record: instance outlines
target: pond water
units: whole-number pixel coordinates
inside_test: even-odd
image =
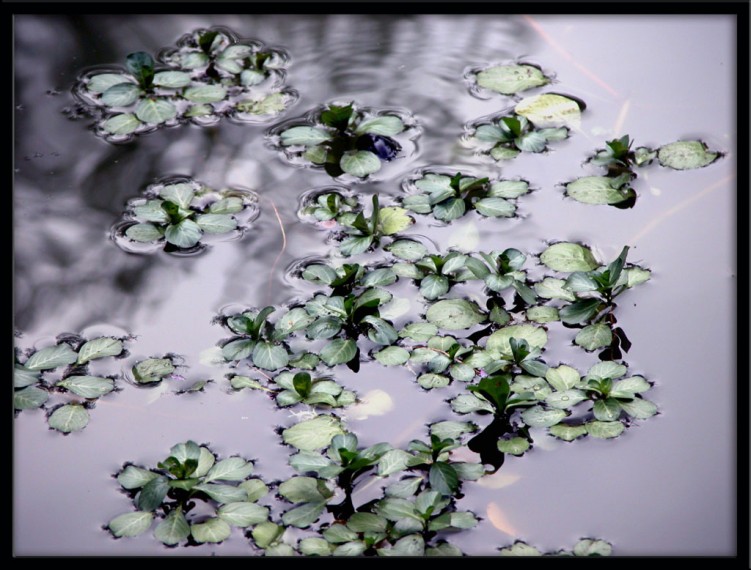
[[[632,425],[620,438],[566,443],[536,431],[534,448],[521,457],[508,456],[498,473],[464,484],[458,506],[482,518],[476,528],[452,534],[448,540],[468,555],[491,556],[518,539],[547,552],[569,549],[582,537],[606,539],[618,556],[733,556],[737,555],[736,440],[736,101],[735,23],[733,16],[531,16],[179,15],[15,16],[14,324],[17,348],[47,347],[60,334],[132,336],[125,359],[92,364],[92,374],[128,375],[135,361],[168,354],[180,355],[187,381],[213,379],[201,392],[178,394],[169,382],[146,388],[119,379],[121,390],[97,401],[86,429],[67,435],[48,429],[44,410],[23,410],[13,421],[13,543],[16,556],[239,556],[260,554],[239,531],[220,544],[167,548],[149,533],[116,540],[102,528],[115,516],[133,509],[113,476],[126,462],[155,467],[175,444],[193,439],[223,457],[238,454],[255,462],[255,474],[270,483],[293,476],[289,453],[275,429],[293,425],[297,418],[257,390],[232,391],[227,378],[232,369],[211,361],[211,350],[230,335],[214,318],[236,308],[297,303],[321,288],[296,278],[290,270],[304,258],[325,258],[332,248],[325,231],[297,217],[301,196],[310,190],[339,184],[320,170],[292,166],[267,144],[266,129],[333,100],[411,113],[423,130],[411,155],[390,163],[374,182],[349,185],[368,205],[374,192],[384,201],[402,196],[401,179],[427,167],[529,181],[534,192],[517,200],[519,218],[494,220],[468,215],[445,227],[422,215],[407,233],[421,236],[441,252],[452,246],[486,251],[514,247],[532,256],[554,241],[587,243],[602,262],[614,260],[624,245],[632,246],[627,260],[652,270],[651,280],[619,297],[618,321],[634,345],[624,357],[631,371],[655,383],[647,395],[660,414]],[[123,144],[110,144],[90,131],[90,117],[78,116],[71,89],[80,73],[94,66],[120,64],[131,51],[157,53],[187,32],[220,25],[289,54],[286,82],[300,97],[279,119],[260,125],[221,120],[216,126],[163,128]],[[259,215],[240,239],[214,240],[201,255],[135,254],[122,251],[109,235],[129,201],[166,175],[190,177],[213,188],[240,187],[257,192]],[[508,108],[513,100],[498,94],[482,99],[472,95],[464,78],[467,70],[515,60],[537,64],[556,78],[549,90],[586,101],[580,129],[542,155],[526,153],[501,165],[475,156],[460,144],[465,124]],[[459,387],[424,391],[406,367],[384,367],[374,361],[364,363],[358,374],[338,365],[335,378],[362,397],[382,390],[390,405],[365,414],[342,412],[363,446],[385,441],[396,447],[427,437],[427,423],[469,419],[452,413],[446,401]],[[561,184],[591,172],[582,164],[603,142],[627,133],[639,144],[656,148],[671,141],[697,139],[724,155],[709,167],[679,172],[653,165],[638,173],[636,205],[629,209],[587,205],[564,197]],[[588,369],[598,358],[572,345],[575,331],[552,322],[544,360]],[[405,300],[407,313],[395,318],[402,325],[426,310],[415,286],[401,281],[393,293]],[[531,261],[530,279],[552,274]],[[363,501],[379,496],[366,488]],[[466,449],[460,458],[477,461]]]

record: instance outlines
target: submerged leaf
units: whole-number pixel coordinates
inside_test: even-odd
[[[485,316],[476,304],[473,302],[462,299],[450,299],[439,301],[430,306],[425,316],[429,322],[445,330],[461,330],[470,328],[484,321]]]

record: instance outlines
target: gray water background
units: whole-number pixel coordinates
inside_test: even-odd
[[[631,369],[656,383],[648,395],[661,414],[632,428],[616,441],[557,442],[542,436],[532,453],[508,460],[497,476],[467,486],[459,505],[484,517],[478,528],[456,535],[451,541],[470,555],[492,555],[518,538],[547,551],[570,547],[583,536],[607,539],[622,556],[723,556],[736,554],[736,271],[735,232],[736,156],[734,23],[728,16],[396,16],[299,15],[219,16],[132,15],[79,17],[15,16],[14,325],[20,347],[40,346],[62,332],[97,333],[124,331],[137,336],[123,370],[137,359],[172,352],[184,356],[190,377],[215,379],[203,394],[180,395],[128,386],[96,404],[88,428],[67,437],[47,429],[42,411],[26,411],[13,421],[13,547],[19,556],[257,555],[237,531],[222,545],[168,549],[148,535],[115,541],[101,526],[132,507],[112,476],[126,460],[154,466],[174,444],[189,439],[207,443],[220,456],[239,454],[256,460],[257,474],[269,480],[293,475],[273,428],[295,420],[258,393],[229,394],[225,368],[202,364],[200,354],[228,335],[211,319],[226,306],[287,303],[314,290],[284,273],[299,258],[328,253],[323,235],[296,218],[299,194],[332,181],[322,172],[291,167],[263,145],[264,126],[221,124],[215,128],[184,127],[160,130],[125,145],[108,145],[87,130],[87,119],[69,120],[61,110],[73,104],[69,89],[86,66],[119,63],[133,50],[155,52],[195,28],[223,24],[242,36],[286,49],[292,57],[287,82],[302,95],[287,119],[332,99],[352,99],[365,106],[408,108],[424,125],[416,155],[399,164],[390,179],[356,188],[397,197],[401,177],[420,167],[445,164],[478,174],[498,175],[499,166],[478,160],[457,145],[465,123],[509,106],[508,98],[472,98],[462,78],[466,68],[521,58],[557,75],[551,90],[579,97],[588,103],[579,132],[544,156],[524,155],[500,168],[503,178],[526,177],[537,191],[518,202],[523,219],[498,224],[463,219],[448,228],[421,227],[442,249],[472,236],[473,223],[483,249],[512,247],[539,254],[548,239],[590,243],[602,261],[614,258],[625,243],[633,247],[629,259],[653,270],[651,282],[625,294],[617,316],[634,345],[626,357]],[[259,192],[261,215],[243,240],[217,244],[199,258],[127,255],[107,237],[127,201],[159,177],[186,174],[215,187],[239,185]],[[637,179],[638,202],[632,210],[583,205],[563,198],[560,183],[588,173],[580,164],[607,139],[626,133],[647,147],[698,137],[727,155],[708,168],[683,173],[652,166]],[[390,370],[370,364],[358,375],[343,373],[340,380],[362,393],[379,388],[391,396],[394,408],[386,414],[348,422],[364,445],[386,440],[397,446],[426,435],[425,423],[453,417],[439,393],[423,393],[407,369]],[[569,341],[550,345],[545,361],[573,363],[585,370],[596,358],[567,345]],[[505,516],[505,532],[493,525],[487,509]],[[272,205],[283,221],[286,247]],[[413,298],[411,311],[423,309]]]

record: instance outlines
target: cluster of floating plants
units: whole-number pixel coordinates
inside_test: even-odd
[[[149,253],[159,250],[174,253],[191,253],[205,249],[207,239],[215,236],[239,238],[258,215],[257,195],[251,191],[234,188],[217,191],[189,178],[173,177],[148,186],[142,197],[130,201],[122,221],[115,225],[113,232],[114,240],[128,252]]]
[[[634,206],[637,195],[630,183],[637,177],[634,168],[644,167],[656,160],[662,166],[677,170],[686,170],[700,168],[707,166],[716,160],[721,154],[709,150],[706,144],[700,141],[679,141],[667,144],[655,149],[642,146],[632,149],[633,141],[627,134],[620,138],[607,141],[605,149],[599,150],[587,161],[595,166],[606,168],[607,172],[605,176],[587,176],[578,178],[565,184],[565,195],[585,204],[602,205],[610,205],[620,208],[628,208]]]
[[[214,124],[224,117],[247,122],[271,121],[298,99],[296,92],[284,86],[288,57],[283,51],[268,48],[258,41],[237,39],[229,30],[214,28],[198,30],[181,38],[176,47],[163,50],[156,61],[150,53],[136,52],[127,55],[125,67],[98,68],[83,75],[73,91],[86,106],[99,110],[96,131],[112,142],[128,141],[134,135],[152,131],[163,126],[171,126],[187,121],[202,125]]]
[[[281,150],[286,158],[293,164],[323,168],[330,177],[337,178],[346,174],[351,182],[368,179],[382,168],[382,164],[408,154],[404,147],[413,144],[413,140],[419,136],[420,131],[414,119],[406,113],[394,110],[374,109],[360,106],[353,102],[345,103],[331,103],[312,110],[303,117],[292,120],[271,130],[269,140],[272,147]]]
[[[17,413],[26,410],[44,408],[48,410],[47,421],[50,428],[65,433],[81,430],[88,424],[90,418],[88,410],[102,397],[116,390],[116,374],[93,374],[89,369],[97,360],[115,358],[123,358],[126,354],[124,342],[130,339],[103,336],[87,340],[77,335],[61,335],[55,344],[23,354],[16,351],[14,371],[14,408]]]
[[[384,206],[376,193],[367,205],[345,185],[315,188],[302,195],[298,217],[328,231],[329,257],[298,262],[294,275],[311,294],[286,306],[247,307],[218,315],[215,321],[230,333],[218,346],[231,391],[269,398],[299,421],[275,429],[281,443],[293,449],[288,462],[296,475],[268,483],[252,477],[253,463],[237,455],[220,460],[207,446],[190,441],[173,446],[168,457],[151,469],[127,462],[115,477],[132,499],[135,510],[112,518],[105,527],[118,539],[148,532],[167,546],[223,542],[239,527],[256,554],[291,556],[459,556],[463,553],[448,541],[456,532],[476,527],[481,518],[459,506],[466,485],[500,469],[506,459],[532,453],[544,436],[567,442],[582,438],[611,439],[659,412],[646,395],[653,383],[630,371],[622,356],[632,345],[616,318],[619,297],[651,278],[650,270],[628,260],[628,245],[613,259],[602,262],[585,243],[548,242],[542,251],[526,253],[508,244],[488,244],[484,251],[434,250],[421,235],[407,233],[426,215],[447,225],[474,210],[488,225],[516,215],[516,201],[532,190],[525,179],[493,179],[436,165],[402,179],[403,195]],[[187,118],[205,125],[223,116],[272,117],[286,108],[296,95],[283,89],[287,56],[258,42],[237,40],[230,31],[214,28],[190,33],[155,59],[141,51],[127,56],[127,69],[88,72],[75,88],[78,97],[104,110],[98,129],[113,142]],[[354,102],[333,102],[267,130],[267,142],[294,165],[322,168],[330,177],[353,183],[373,181],[386,163],[407,155],[421,129],[408,112],[361,107]],[[157,250],[188,253],[203,248],[207,234],[240,235],[257,213],[255,194],[238,190],[215,191],[189,178],[170,178],[149,187],[143,197],[130,201],[124,219],[114,230],[116,241],[128,251]],[[529,62],[473,68],[464,75],[474,96],[498,94],[515,98],[514,107],[468,125],[464,142],[495,160],[511,159],[522,152],[540,153],[578,128],[585,105],[573,97],[548,92],[521,99],[517,93],[549,85],[554,79]],[[89,361],[125,355],[121,339],[104,337],[88,340],[65,337],[54,346],[16,355],[14,406],[18,410],[43,407],[53,391],[69,392],[85,400],[64,405],[49,415],[50,427],[65,432],[80,430],[88,423],[87,405],[115,389],[114,378],[88,375]],[[365,447],[346,424],[347,412],[360,403],[359,388],[336,378],[336,366],[358,372],[362,365],[409,368],[422,391],[443,391],[450,418],[427,425],[425,436],[398,448],[384,441]],[[607,169],[606,175],[580,178],[566,185],[567,196],[589,204],[634,205],[633,170],[653,162],[678,170],[707,166],[720,156],[698,141],[675,142],[655,149],[638,147],[626,136],[609,141],[588,162]],[[498,549],[500,555],[549,556],[608,556],[613,548],[605,541],[584,537],[572,549],[546,553],[520,540]],[[168,354],[138,361],[130,369],[134,385],[153,386],[176,376],[177,357]],[[598,361],[582,369],[545,357],[550,335],[567,335],[573,350],[598,351]],[[405,294],[418,293],[422,312],[407,318],[397,307]],[[479,462],[464,461],[467,449],[479,456]],[[202,390],[203,380],[185,391]]]

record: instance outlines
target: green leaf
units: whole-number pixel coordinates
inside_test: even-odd
[[[130,239],[142,243],[150,243],[161,239],[163,235],[162,231],[157,227],[149,223],[139,223],[128,227],[125,232],[125,235]]]
[[[153,58],[149,53],[143,52],[135,52],[127,55],[126,60],[126,66],[128,70],[135,78],[142,87],[149,87],[153,81],[154,73],[154,62]]]
[[[549,433],[559,439],[569,442],[588,434],[588,428],[582,425],[570,425],[559,423],[549,428]]]
[[[116,517],[109,521],[107,526],[115,537],[130,537],[137,536],[147,531],[150,527],[153,521],[153,514],[150,512],[144,512],[138,511],[123,514]]]
[[[651,271],[643,269],[639,267],[635,267],[633,268],[625,269],[623,273],[626,275],[626,287],[630,288],[645,282],[649,280],[651,276]]]
[[[185,209],[189,209],[192,201],[195,195],[195,188],[192,184],[186,183],[177,183],[175,184],[169,184],[164,186],[160,189],[159,194],[162,198],[177,205],[181,208]]]
[[[62,366],[74,363],[77,361],[78,356],[67,343],[62,343],[57,345],[41,349],[32,354],[30,358],[26,361],[25,366],[28,370],[34,371],[49,370]]]
[[[279,492],[284,498],[293,503],[314,503],[327,501],[332,495],[322,480],[310,477],[300,477],[296,476],[289,479],[280,484],[279,488]],[[315,454],[302,452],[298,455],[304,455],[312,457],[318,454]],[[325,489],[325,495],[320,491]],[[319,458],[326,459],[319,455]]]
[[[465,414],[481,411],[493,413],[495,408],[485,399],[472,394],[461,394],[451,401],[451,407],[456,413]]]
[[[40,381],[40,372],[30,370],[23,366],[16,364],[14,367],[14,377],[13,384],[14,388],[22,388],[36,384]]]
[[[522,151],[527,152],[539,153],[545,151],[547,140],[544,135],[537,131],[532,131],[518,138],[514,141],[515,145]]]
[[[281,133],[281,144],[285,146],[299,145],[310,146],[315,146],[332,138],[327,131],[319,128],[304,126],[297,126],[286,130]]]
[[[397,279],[397,275],[393,272],[391,268],[380,268],[367,272],[364,276],[361,282],[364,287],[368,287],[387,286],[395,283]]]
[[[545,403],[552,408],[565,409],[571,408],[579,403],[588,399],[587,395],[582,391],[578,389],[570,389],[572,390],[561,391],[557,391],[546,396]]]
[[[407,325],[400,330],[399,336],[403,338],[409,338],[417,342],[424,342],[437,334],[438,329],[434,324],[422,322],[415,322]]]
[[[217,480],[232,481],[241,481],[247,478],[253,471],[253,464],[239,457],[230,457],[219,462],[213,465],[204,478],[204,482]]]
[[[380,209],[379,216],[379,226],[384,235],[392,235],[402,231],[414,223],[414,220],[409,216],[404,208],[394,207],[385,207]]]
[[[420,285],[420,293],[425,299],[432,300],[437,299],[449,291],[449,282],[447,277],[440,275],[435,275],[431,274],[422,279]]]
[[[420,386],[426,389],[442,388],[448,386],[451,380],[446,376],[440,374],[430,373],[426,374],[423,374],[417,378],[417,381]]]
[[[360,556],[367,550],[367,546],[364,542],[358,541],[353,541],[341,545],[335,548],[333,552],[333,556],[346,556],[351,557]]]
[[[238,502],[244,501],[247,495],[247,491],[240,487],[229,485],[210,483],[202,484],[204,483],[194,486],[194,490],[201,491],[220,504]]]
[[[118,474],[117,479],[118,483],[124,488],[129,490],[141,488],[159,475],[148,470],[131,465],[128,465]]]
[[[170,546],[178,544],[190,536],[190,526],[186,520],[181,508],[176,508],[169,513],[165,519],[158,524],[154,532],[154,536],[162,543]]]
[[[247,339],[238,339],[225,344],[222,348],[222,355],[225,360],[229,361],[242,360],[250,356],[257,342]],[[250,387],[257,387],[243,384],[237,388]],[[238,383],[245,382],[240,379],[245,377],[236,377]]]
[[[88,399],[94,399],[104,395],[114,390],[115,386],[113,379],[90,376],[70,376],[58,382],[56,386],[62,387],[81,397]]]
[[[516,338],[518,342],[522,340],[526,341],[531,349],[541,349],[547,344],[548,336],[544,328],[533,325],[525,324],[518,324],[504,327],[493,333],[487,338],[486,345],[486,350],[504,357],[512,357],[512,352],[510,342],[510,338]]]
[[[588,321],[597,314],[601,301],[595,297],[588,299],[582,299],[564,307],[559,310],[559,314],[561,321],[567,324],[580,324]]]
[[[158,382],[164,377],[174,372],[174,365],[170,359],[147,359],[137,363],[133,368],[134,379],[139,383],[147,383]]]
[[[180,71],[163,71],[157,73],[154,75],[153,84],[157,86],[174,89],[184,87],[190,84],[191,80],[191,75],[188,73]]]
[[[566,184],[566,194],[570,197],[582,203],[596,205],[608,205],[617,204],[624,201],[630,197],[632,192],[628,186],[621,188],[614,188],[611,183],[612,179],[607,177],[599,176],[589,176],[577,179],[570,183]]]
[[[652,386],[645,379],[639,376],[635,376],[619,381],[613,383],[611,394],[612,397],[621,398],[631,398],[636,394],[649,390]]]
[[[482,199],[475,203],[475,209],[481,214],[488,217],[513,217],[516,210],[516,206],[504,199],[499,197],[491,197]]]
[[[101,94],[111,87],[115,85],[126,83],[131,83],[132,79],[126,75],[120,74],[105,73],[96,75],[90,77],[86,86],[87,90],[93,93]]]
[[[446,557],[459,557],[464,556],[461,550],[454,546],[446,542],[444,542],[439,544],[435,547],[427,548],[425,552],[425,556],[430,557],[439,557],[437,556]]]
[[[237,228],[237,222],[232,216],[224,214],[204,214],[196,217],[195,221],[200,228],[205,232],[215,234],[227,233]]]
[[[497,145],[491,149],[490,154],[493,159],[497,161],[504,160],[509,160],[515,158],[520,152],[519,150],[501,145]]]
[[[540,282],[534,285],[534,289],[538,296],[548,299],[558,299],[572,302],[576,300],[576,296],[569,290],[565,288],[565,282],[564,280],[547,277]]]
[[[190,529],[193,539],[199,543],[220,543],[230,537],[231,533],[231,527],[227,522],[219,518],[210,518],[204,522],[191,525]]]
[[[91,360],[108,356],[117,356],[122,353],[123,347],[122,342],[117,339],[109,337],[100,337],[87,342],[79,349],[77,363],[84,364]]]
[[[184,249],[193,247],[200,241],[202,234],[202,229],[197,223],[189,219],[184,219],[177,224],[168,226],[165,231],[165,237],[168,242],[180,248]]]
[[[479,86],[502,94],[509,95],[513,94],[549,83],[549,79],[537,68],[530,65],[522,64],[517,65],[503,65],[488,68],[478,73],[476,80]]]
[[[144,511],[152,511],[156,509],[161,505],[169,490],[169,482],[167,478],[161,475],[157,475],[143,486],[136,498],[135,504],[138,509]]]
[[[268,342],[258,342],[253,349],[252,358],[254,365],[260,368],[273,371],[287,366],[289,359],[289,355],[284,347]]]
[[[539,406],[534,406],[521,413],[521,417],[526,424],[531,427],[549,427],[558,423],[568,415],[566,411],[559,409],[547,410]]]
[[[258,500],[268,494],[268,488],[266,484],[259,479],[250,479],[242,482],[237,486],[247,492],[247,496],[246,501],[253,502]]]
[[[377,171],[381,168],[381,161],[374,153],[367,151],[347,151],[342,156],[340,162],[340,166],[343,171],[357,177],[364,177]]]
[[[395,241],[388,245],[385,249],[397,257],[409,261],[416,261],[423,258],[428,252],[427,248],[419,242],[412,240],[403,239]]]
[[[19,390],[14,391],[14,408],[18,410],[29,409],[35,409],[41,407],[49,398],[49,393],[45,390],[32,385],[23,388]]]
[[[515,437],[510,439],[500,439],[497,444],[498,449],[502,452],[518,456],[522,455],[530,448],[529,442],[527,439],[520,437]]]
[[[543,324],[560,320],[559,311],[555,307],[543,306],[537,306],[527,309],[526,314],[527,320]]]
[[[221,519],[233,526],[244,528],[266,521],[268,519],[269,509],[254,503],[246,502],[235,502],[223,505],[218,509],[217,514]]]
[[[186,99],[195,103],[205,104],[218,102],[224,100],[227,94],[227,90],[224,86],[216,84],[211,84],[192,87],[185,90],[183,95]]]
[[[709,151],[705,143],[698,141],[680,141],[665,145],[659,148],[657,152],[657,157],[660,164],[667,167],[678,170],[692,169],[705,167],[713,162],[719,157],[719,153]]]
[[[56,409],[48,418],[48,423],[51,428],[64,433],[68,433],[81,430],[89,423],[89,415],[84,406],[76,404],[66,404]]]
[[[409,360],[409,351],[399,346],[388,346],[382,350],[380,350],[374,354],[376,360],[385,366],[400,366]]]
[[[593,421],[586,424],[585,425],[589,434],[593,437],[600,439],[608,439],[618,437],[625,429],[624,425],[618,421]]]
[[[657,407],[653,402],[640,398],[634,398],[632,401],[626,401],[620,400],[618,401],[622,409],[631,417],[637,419],[647,419],[653,416],[657,413]]]
[[[463,216],[466,211],[466,206],[464,200],[457,198],[452,198],[436,205],[433,209],[433,215],[439,220],[446,222],[450,222]]]
[[[282,521],[285,525],[300,528],[306,528],[315,522],[323,512],[327,502],[323,502],[307,503],[283,513],[282,517]]]
[[[348,257],[366,252],[371,246],[374,240],[373,236],[350,236],[342,240],[339,245],[339,250],[341,254]]]
[[[545,375],[545,377],[549,384],[558,391],[565,391],[574,388],[579,382],[581,378],[577,370],[567,365],[561,365],[555,368],[549,368]]]
[[[340,421],[336,417],[325,415],[320,415],[308,420],[303,421],[283,431],[282,436],[285,443],[303,451],[314,451],[328,446],[331,440],[335,435],[344,434]]]
[[[212,203],[209,207],[209,212],[213,214],[231,214],[241,212],[245,207],[242,198],[234,196],[220,199]]]
[[[597,400],[594,404],[593,409],[594,415],[596,419],[605,422],[611,422],[617,420],[621,414],[621,408],[618,402],[615,398],[608,398],[604,400]]]
[[[575,337],[575,343],[588,351],[591,351],[609,346],[612,342],[612,332],[609,326],[603,323],[596,323],[598,324],[589,325],[583,328]]]
[[[565,281],[565,288],[575,293],[580,292],[598,291],[599,285],[590,273],[579,271],[571,273]]]
[[[432,489],[445,496],[451,496],[455,494],[459,487],[459,480],[458,475],[453,466],[445,462],[439,461],[432,464],[429,471],[429,482]]]
[[[114,115],[102,123],[102,128],[108,133],[114,135],[127,135],[136,131],[141,124],[138,118],[134,114],[129,113],[120,114]]]
[[[548,267],[556,271],[569,273],[576,271],[590,271],[598,267],[598,263],[589,249],[579,244],[566,242],[559,242],[548,247],[540,256],[541,262]]]
[[[137,101],[142,91],[137,85],[130,83],[121,83],[112,86],[102,93],[101,102],[108,107],[126,107],[131,105]]]
[[[426,313],[426,317],[429,322],[444,330],[462,330],[470,328],[484,321],[485,316],[476,304],[473,302],[462,299],[449,299],[439,301],[431,305]]]
[[[384,136],[391,137],[404,131],[404,124],[398,117],[390,115],[383,115],[364,121],[357,126],[356,133],[369,133]]]
[[[430,427],[430,433],[441,439],[451,439],[458,440],[463,434],[470,433],[476,430],[476,427],[472,424],[468,422],[444,421],[433,423]]]
[[[308,537],[301,540],[298,545],[298,549],[300,553],[306,556],[329,556],[332,554],[334,547],[326,540],[322,538]]]
[[[604,379],[608,378],[615,379],[625,375],[627,371],[627,367],[612,361],[604,361],[591,366],[586,376]]]
[[[581,110],[578,103],[572,99],[561,95],[547,93],[524,99],[515,106],[514,111],[517,115],[527,118],[536,128],[559,127],[563,126],[570,127],[579,127],[581,120]]]
[[[574,546],[573,552],[575,556],[610,556],[612,553],[612,546],[608,543],[602,540],[582,539]]]
[[[173,104],[167,101],[160,99],[151,99],[147,98],[140,101],[135,110],[135,114],[137,118],[145,123],[158,125],[175,118],[177,114],[177,110]]]
[[[381,548],[377,549],[378,556],[398,556],[402,557],[411,556],[424,556],[425,546],[424,540],[420,534],[413,534],[398,539],[391,549]]]
[[[346,363],[352,360],[357,355],[357,345],[352,339],[335,339],[324,346],[320,353],[320,357],[323,362],[329,366],[333,366]]]

